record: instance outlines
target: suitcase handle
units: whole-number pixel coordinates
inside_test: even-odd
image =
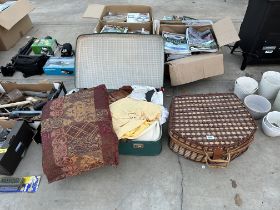
[[[206,165],[211,168],[226,168],[228,166],[231,159],[231,155],[228,151],[227,155],[227,159],[226,160],[222,159],[214,159],[210,158],[210,157],[206,151],[204,151],[206,156]]]

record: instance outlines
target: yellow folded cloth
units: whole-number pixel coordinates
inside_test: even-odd
[[[155,120],[159,120],[161,116],[161,111],[162,109],[160,105],[152,104],[154,103],[128,98],[124,98],[115,102],[110,105],[110,109],[112,116],[113,126],[116,133],[119,139],[125,138],[130,139],[134,139],[140,136],[143,131],[152,124]]]

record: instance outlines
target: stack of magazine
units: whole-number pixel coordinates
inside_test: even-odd
[[[212,31],[209,29],[205,29],[207,30],[200,31],[192,27],[188,27],[186,31],[186,35],[188,38],[190,50],[192,52],[216,52],[218,51],[218,47],[214,38],[213,35]]]
[[[185,16],[178,16],[172,15],[174,16],[165,16],[161,19],[164,21],[176,22],[180,22],[186,25],[191,26],[206,26],[211,25],[214,23],[210,20],[204,19],[195,19],[191,17]]]
[[[4,11],[5,10],[16,3],[16,1],[7,1],[7,2],[0,4],[0,12]]]
[[[127,27],[123,27],[111,25],[105,25],[102,29],[100,33],[126,33],[128,32],[128,28]]]
[[[112,25],[105,25],[102,29],[100,33],[123,33],[140,34],[149,34],[151,33],[143,28],[142,29],[129,31],[128,28],[129,27],[124,27]]]
[[[164,50],[167,55],[167,61],[186,57],[191,55],[191,53],[188,42],[188,37],[184,34],[179,34],[162,31],[162,35],[165,42]]]
[[[150,20],[150,18],[149,13],[128,13],[127,16],[127,22],[130,23],[140,23],[149,22]]]
[[[185,19],[181,21],[183,22],[182,23],[186,24],[188,26],[208,26],[213,24],[214,23],[210,20],[205,20],[189,19]]]
[[[103,17],[103,21],[108,22],[126,22],[127,18],[127,14],[117,14],[109,13],[109,14]]]
[[[140,30],[136,30],[130,31],[127,33],[136,34],[149,34],[151,33],[143,28]]]
[[[183,22],[185,20],[196,20],[192,18],[187,16],[179,16],[173,15],[171,16],[165,16],[161,19],[164,21],[178,21]]]
[[[150,17],[149,13],[127,13],[117,14],[109,12],[108,15],[107,15],[103,17],[103,21],[108,22],[119,22],[136,23],[143,23],[148,22],[150,21]]]

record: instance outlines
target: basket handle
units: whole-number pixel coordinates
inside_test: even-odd
[[[231,159],[231,155],[228,151],[226,160],[222,159],[216,159],[210,158],[210,157],[206,151],[205,150],[206,160],[206,165],[211,168],[226,168],[228,166]]]

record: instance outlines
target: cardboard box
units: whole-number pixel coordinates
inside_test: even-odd
[[[42,48],[46,48],[48,52],[53,53],[55,50],[57,46],[56,41],[55,39],[47,39],[43,38],[39,38],[35,40],[31,46],[31,48],[34,54],[37,55],[41,55]]]
[[[32,23],[28,14],[34,9],[33,5],[27,0],[18,0],[15,4],[4,10],[4,11],[0,12],[0,51],[8,50],[16,44],[18,40],[24,36],[32,27]],[[4,0],[0,0],[0,4],[5,2]]]
[[[49,59],[43,68],[45,74],[48,75],[65,75],[74,76],[75,74],[75,58],[73,57],[50,57]]]
[[[185,58],[175,60],[168,62],[169,68],[169,72],[172,86],[180,85],[206,78],[223,74],[224,72],[223,55],[219,52],[215,53],[206,53],[195,55]],[[238,41],[239,39],[238,35],[236,31],[230,18],[226,18],[216,22],[212,25],[204,26],[192,26],[199,30],[212,29],[214,33],[217,43],[219,47]],[[159,26],[155,29],[157,34],[161,35],[162,31],[172,32],[174,33],[185,34],[188,26],[179,23],[173,24],[161,22]]]
[[[50,93],[48,97],[48,100],[52,100],[58,97],[61,93],[63,91],[64,96],[67,92],[63,83],[61,82],[56,82],[52,84],[51,83],[47,83],[27,84],[21,84],[9,82],[8,83],[0,82],[0,93],[4,93],[7,92],[7,93],[15,89],[18,89],[22,91],[23,91],[45,92],[50,91]],[[35,121],[28,124],[34,129],[38,131],[37,132],[33,138],[36,143],[41,143],[40,126],[40,121]],[[4,127],[5,128],[11,128],[15,125],[17,121],[12,119],[8,120],[4,119],[0,119],[0,126]]]
[[[109,25],[128,27],[128,31],[140,30],[143,28],[153,34],[153,18],[152,9],[150,6],[140,5],[108,5],[93,4],[89,5],[85,12],[83,16],[83,18],[89,18],[98,19],[98,23],[95,29],[95,33],[100,33],[104,25],[108,24]],[[149,13],[150,17],[150,22],[140,23],[115,22],[111,22],[107,23],[102,20],[104,16],[106,16],[109,12],[116,13]]]

